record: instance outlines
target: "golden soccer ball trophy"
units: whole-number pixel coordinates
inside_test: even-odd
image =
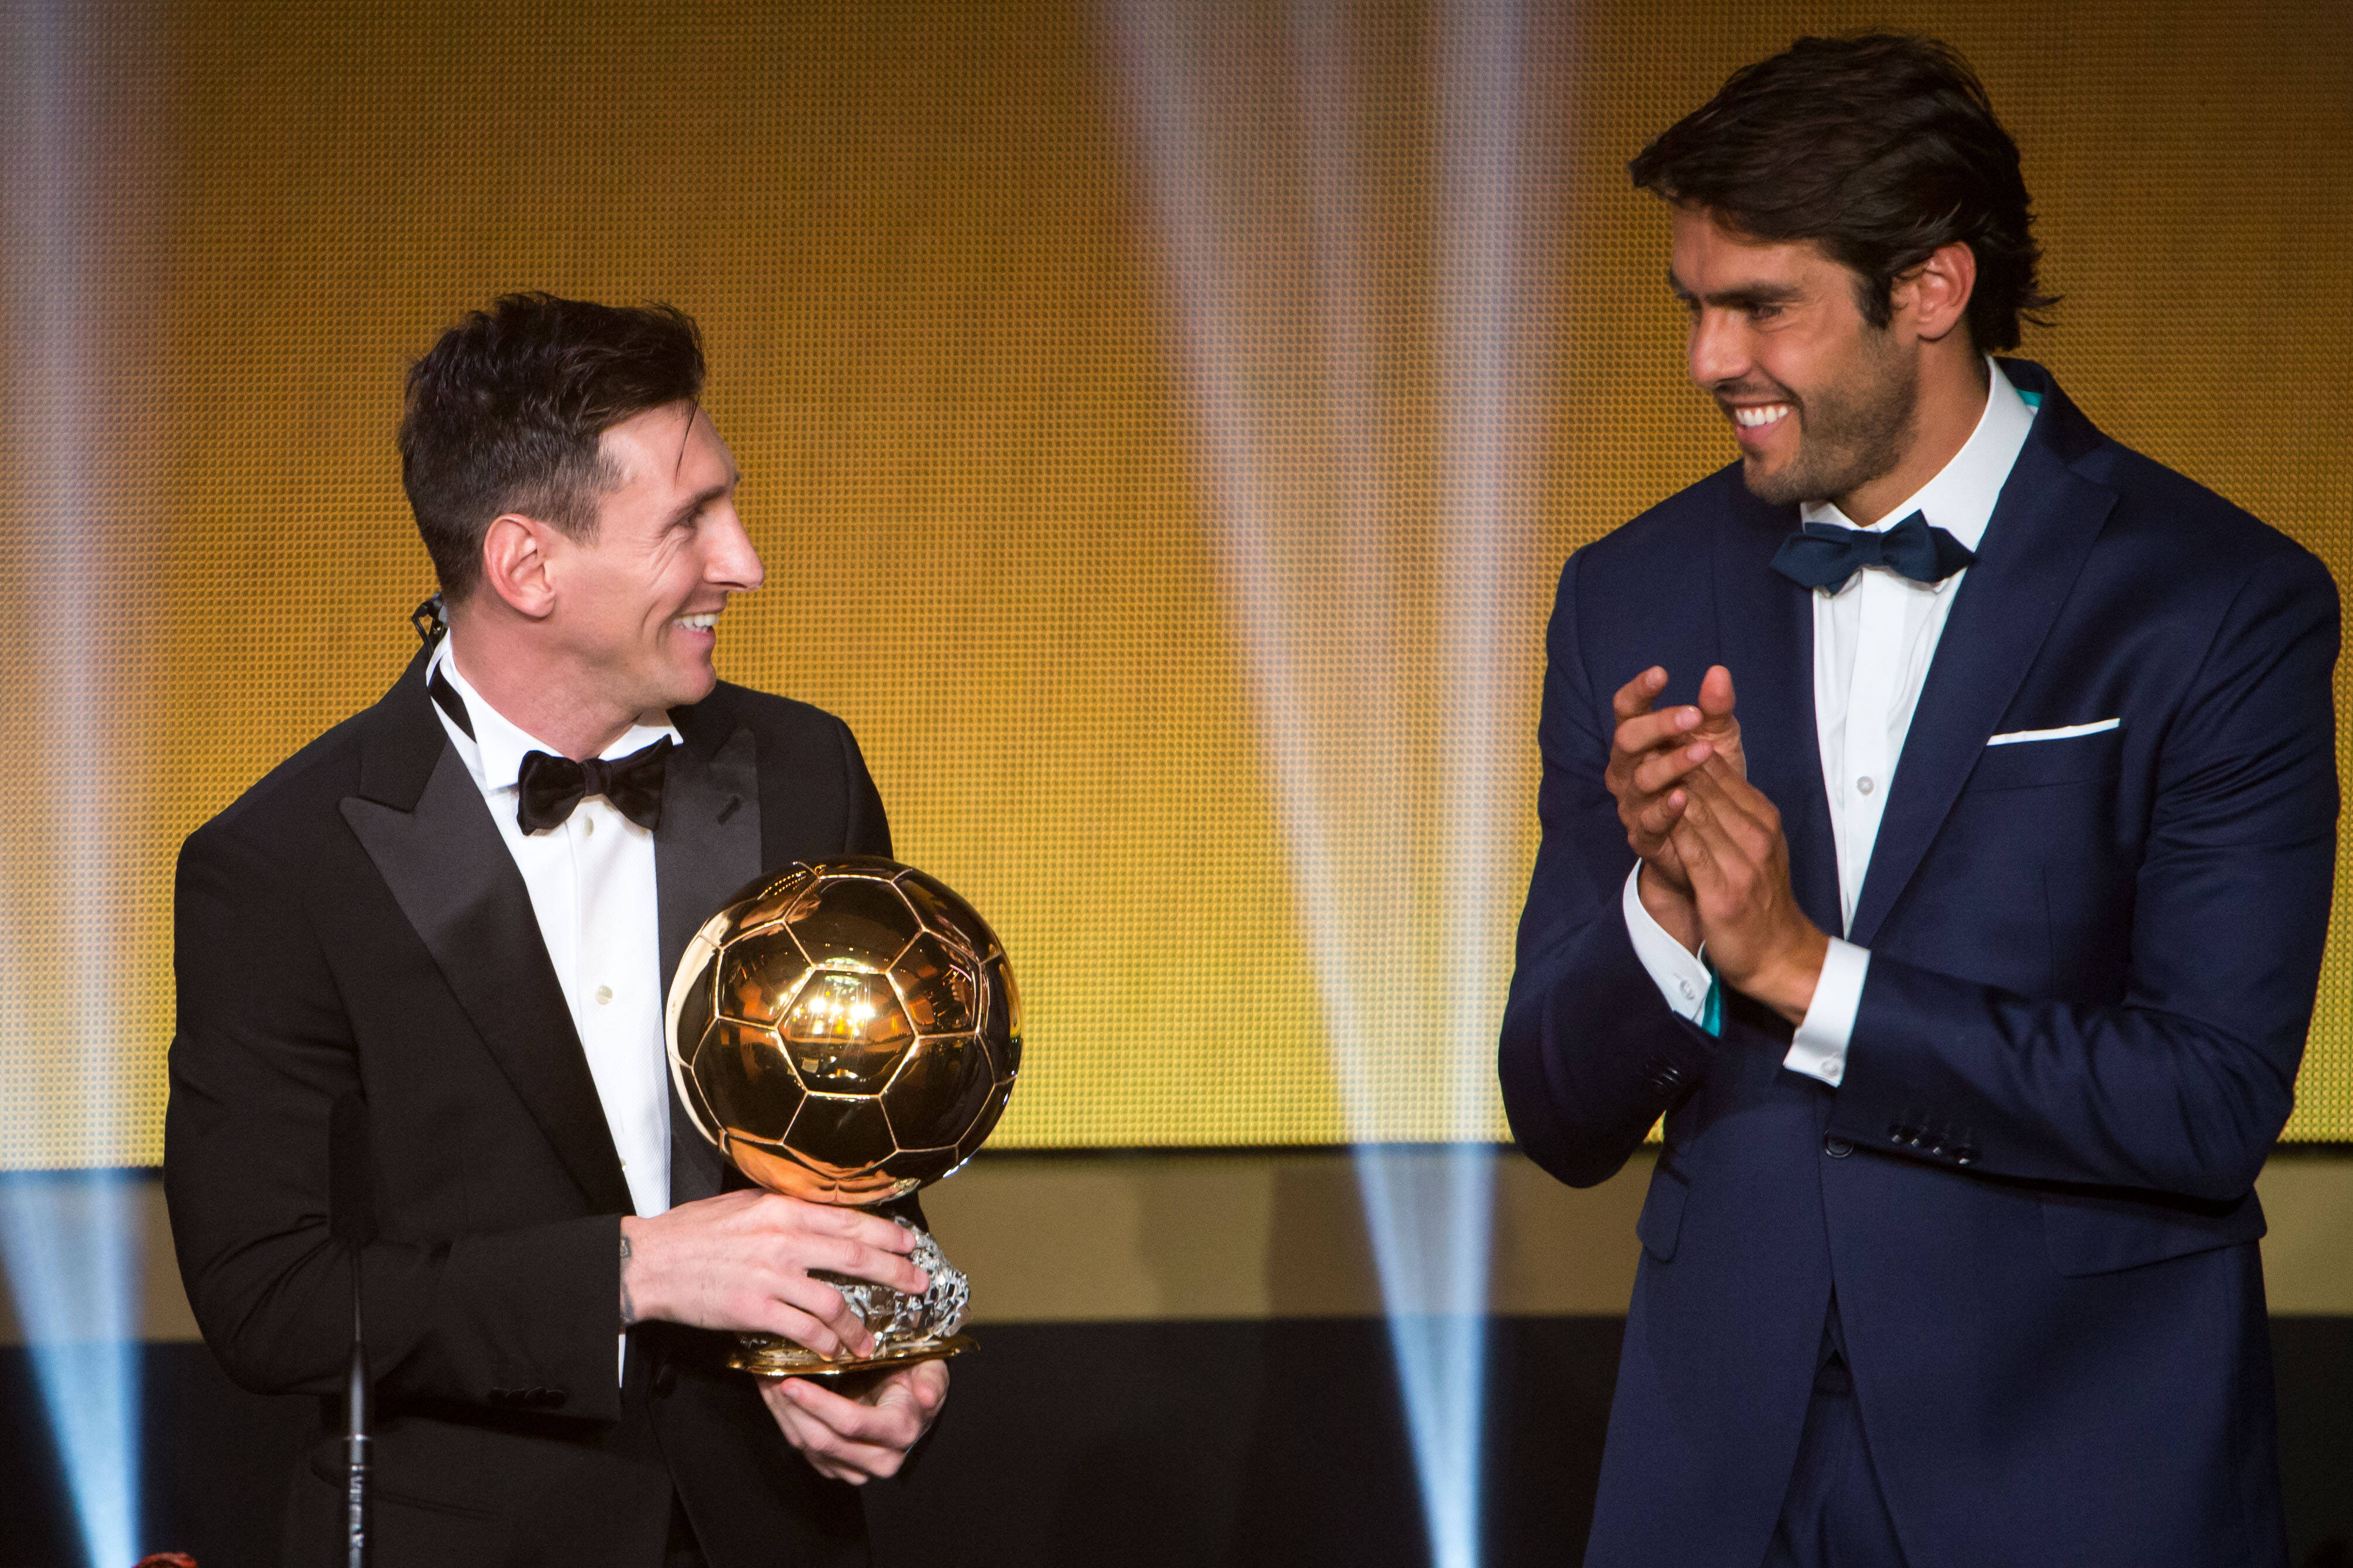
[[[969,904],[925,873],[881,858],[861,857],[791,867],[758,879],[707,921],[690,943],[670,989],[667,1021],[670,1065],[678,1093],[699,1129],[748,1178],[768,1190],[808,1201],[861,1206],[883,1204],[954,1173],[981,1145],[1000,1117],[1019,1070],[1019,1002],[1001,943]],[[969,1289],[927,1233],[916,1228],[915,1264],[933,1277],[922,1297],[825,1273],[876,1336],[874,1354],[860,1361],[829,1360],[779,1336],[744,1333],[732,1365],[765,1375],[828,1375],[952,1356],[971,1345],[961,1333]]]

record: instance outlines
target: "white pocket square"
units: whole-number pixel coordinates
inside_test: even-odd
[[[2120,728],[2120,718],[2110,718],[2102,721],[2056,728],[2015,731],[1991,736],[1986,743],[1989,747],[2019,743],[2069,739],[2104,732]]]

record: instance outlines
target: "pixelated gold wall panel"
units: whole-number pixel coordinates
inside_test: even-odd
[[[1007,937],[1030,1004],[1029,1071],[998,1136],[1003,1145],[1258,1144],[1452,1134],[1426,1052],[1373,1073],[1374,1120],[1345,1121],[1249,647],[1168,247],[1102,9],[1064,0],[638,7],[576,1],[321,8],[240,2],[6,17],[5,429],[0,429],[0,699],[26,742],[0,762],[0,1166],[143,1163],[160,1154],[172,854],[180,837],[304,741],[380,693],[415,646],[403,617],[430,584],[399,493],[391,440],[401,369],[457,313],[511,288],[680,303],[704,323],[714,368],[709,403],[747,474],[743,501],[773,584],[726,622],[723,671],[841,712],[862,738],[906,857],[973,896]],[[2028,342],[2105,427],[2288,529],[2343,574],[2353,562],[2353,453],[2337,427],[2353,241],[2353,61],[2339,5],[2011,0],[1894,5],[1599,1],[1530,10],[1520,58],[1526,205],[1552,208],[1523,326],[1537,354],[1511,429],[1538,458],[1504,499],[1525,520],[1494,624],[1515,652],[1493,778],[1506,870],[1478,920],[1483,957],[1430,1007],[1500,1009],[1500,948],[1533,846],[1533,700],[1554,569],[1564,553],[1731,456],[1683,376],[1662,214],[1624,187],[1623,161],[1735,67],[1804,32],[1891,22],[1943,34],[1973,57],[2023,149],[2062,323]],[[1427,15],[1370,5],[1345,14],[1369,235],[1349,310],[1375,351],[1391,537],[1397,754],[1363,759],[1413,780],[1436,771],[1446,690],[1430,593],[1444,403],[1430,310],[1446,203]],[[2353,1139],[2353,970],[2333,946],[2291,1137]],[[1222,211],[1230,264],[1282,268],[1320,165],[1270,144],[1268,192]],[[1181,82],[1216,123],[1296,99],[1280,8],[1223,10],[1275,41],[1251,69]],[[1306,506],[1334,475],[1330,442],[1278,429],[1260,479]],[[1414,794],[1411,864],[1382,868],[1337,836],[1342,873],[1427,884],[1447,824]],[[1281,390],[1288,344],[1228,344]],[[1409,947],[1444,949],[1440,904],[1425,898]],[[1368,629],[1333,616],[1304,645],[1346,649]],[[1504,1136],[1490,1094],[1471,1131]]]

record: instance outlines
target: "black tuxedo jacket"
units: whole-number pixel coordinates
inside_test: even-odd
[[[2205,1565],[2284,1563],[2254,1181],[2289,1112],[2330,913],[2337,801],[2331,673],[2338,645],[2337,594],[2317,559],[2219,498],[2102,436],[2037,365],[2004,365],[2041,407],[1944,628],[1890,793],[1850,933],[1872,956],[1840,1088],[1782,1068],[1790,1027],[1743,998],[1728,997],[1719,1038],[1672,1014],[1630,947],[1620,900],[1633,858],[1604,780],[1616,689],[1654,662],[1672,671],[1676,702],[1718,661],[1734,672],[1750,778],[1780,810],[1797,898],[1822,930],[1840,930],[1839,879],[1814,719],[1811,596],[1768,564],[1797,515],[1752,498],[1730,468],[1570,557],[1552,620],[1542,727],[1542,834],[1502,1037],[1503,1095],[1520,1143],[1544,1167],[1580,1185],[1614,1173],[1663,1112],[1588,1563],[1752,1566],[1762,1559],[1790,1477],[1833,1291],[1873,1462],[1913,1568],[2040,1563]]]
[[[352,1249],[330,1232],[331,1121],[338,1100],[363,1097],[372,1240],[361,1247],[367,1338],[379,1392],[375,1453],[375,1562],[382,1568],[470,1563],[658,1565],[676,1490],[712,1566],[864,1563],[864,1512],[853,1489],[821,1479],[785,1442],[749,1379],[721,1365],[724,1337],[659,1323],[632,1328],[627,1384],[617,1387],[618,1220],[633,1207],[596,1091],[516,866],[428,702],[421,654],[385,698],[304,748],[187,840],[179,860],[174,934],[178,1006],[166,1130],[165,1184],[182,1274],[207,1343],[237,1383],[258,1392],[322,1395],[322,1419],[289,1503],[289,1564],[340,1562],[341,1394],[351,1331]],[[656,847],[663,977],[702,921],[766,867],[891,847],[881,804],[847,727],[814,708],[723,684],[701,704],[671,713],[685,743],[670,759]],[[672,1097],[672,1199],[681,1203],[722,1190],[723,1161],[685,1120]]]

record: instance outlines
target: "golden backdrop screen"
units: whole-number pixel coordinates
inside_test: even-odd
[[[1562,556],[1732,454],[1683,369],[1662,212],[1626,188],[1624,160],[1738,65],[1806,33],[1891,24],[1945,35],[1972,57],[2022,148],[2060,312],[2027,343],[2104,427],[2289,530],[2343,574],[2353,559],[2353,450],[2340,426],[2353,251],[2353,43],[2339,5],[2141,0],[1393,5],[1206,0],[921,0],[645,6],[562,0],[333,7],[164,3],[0,10],[6,355],[0,357],[0,1167],[156,1161],[173,994],[168,893],[177,842],[285,755],[383,690],[416,647],[406,616],[432,586],[398,488],[392,438],[402,370],[456,314],[512,289],[678,303],[701,319],[713,366],[708,404],[746,474],[742,500],[770,582],[723,623],[723,672],[843,714],[864,743],[904,857],[966,892],[998,925],[1023,978],[1030,1046],[1001,1146],[1280,1143],[1505,1136],[1489,1065],[1533,833],[1542,626]],[[2332,947],[2291,1138],[2353,1140],[2353,966]]]

